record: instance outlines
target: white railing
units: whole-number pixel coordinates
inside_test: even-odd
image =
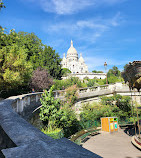
[[[81,88],[78,90],[78,94],[80,98],[81,98],[85,97],[84,98],[88,96],[88,97],[93,95],[98,94],[100,95],[101,93],[103,96],[104,92],[106,94],[107,92],[111,92],[111,93],[117,90],[123,90],[128,89],[128,86],[121,83],[115,83],[117,84],[112,84],[99,86],[83,88]],[[15,111],[19,113],[21,113],[26,106],[30,106],[32,104],[40,104],[40,99],[43,92],[39,92],[35,93],[31,93],[18,96],[14,97],[9,97],[13,99],[15,99],[13,103],[12,102],[12,106],[14,110]],[[55,98],[59,98],[63,100],[64,99],[65,91],[66,90],[57,90],[55,91],[54,92],[54,96]]]

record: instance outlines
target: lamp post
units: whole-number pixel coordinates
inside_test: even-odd
[[[104,64],[106,76],[106,84],[108,84],[107,75],[107,63],[105,62]]]

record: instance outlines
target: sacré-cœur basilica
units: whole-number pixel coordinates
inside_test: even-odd
[[[88,67],[85,63],[81,53],[80,52],[80,57],[79,59],[78,54],[76,50],[73,45],[73,41],[71,39],[71,45],[67,52],[66,58],[64,53],[64,56],[61,63],[63,69],[64,68],[68,68],[71,72],[71,73],[68,77],[70,76],[75,77],[80,77],[78,78],[83,79],[87,77],[87,78],[92,79],[97,78],[102,79],[106,78],[106,74],[104,73],[92,73],[88,72]],[[66,77],[64,78],[63,76],[64,80]]]

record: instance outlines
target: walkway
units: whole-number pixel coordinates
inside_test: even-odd
[[[119,132],[113,133],[111,134],[107,132],[103,132],[103,131],[98,135],[91,137],[88,141],[83,144],[83,147],[101,156],[101,157],[108,158],[141,158],[141,151],[135,148],[131,143],[131,137],[124,133],[122,129],[120,129]]]

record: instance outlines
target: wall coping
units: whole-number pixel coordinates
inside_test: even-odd
[[[17,147],[2,149],[2,152],[6,158],[11,158],[15,157],[24,158],[26,157],[31,158],[39,157],[37,158],[48,158],[46,157],[53,158],[73,158],[71,157],[80,158],[89,158],[87,157],[95,158],[99,158],[101,157],[97,155],[72,142],[65,138],[59,139],[60,140],[55,140],[41,132],[41,131],[34,127],[20,116],[17,112],[13,110],[12,105],[13,102],[20,99],[24,99],[25,97],[42,93],[43,92],[38,92],[40,93],[35,93],[22,95],[18,96],[13,96],[0,102],[0,125],[5,132],[9,137],[15,144]]]

